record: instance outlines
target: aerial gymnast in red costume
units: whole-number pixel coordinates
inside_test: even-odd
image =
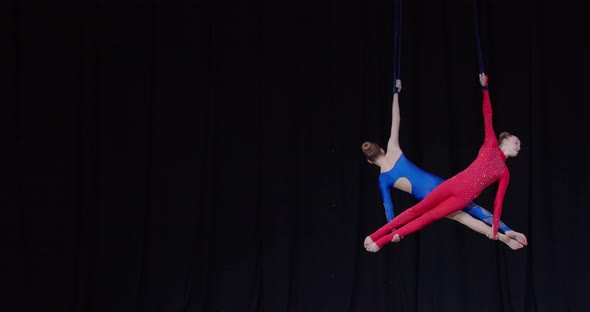
[[[479,75],[483,96],[482,110],[483,109],[485,137],[477,158],[468,168],[442,183],[417,204],[403,212],[398,216],[365,239],[364,246],[369,252],[377,252],[386,244],[392,241],[397,242],[406,235],[416,232],[431,223],[463,208],[479,195],[483,190],[496,181],[499,183],[494,203],[493,222],[492,229],[488,237],[492,239],[498,239],[498,229],[504,195],[509,181],[509,172],[505,162],[507,158],[517,156],[520,149],[520,141],[516,136],[504,133],[496,140],[492,122],[492,111],[487,84],[487,77],[484,73]]]

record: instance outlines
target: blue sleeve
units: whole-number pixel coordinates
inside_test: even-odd
[[[390,194],[390,190],[388,186],[380,184],[379,186],[380,188],[383,200],[383,205],[384,205],[387,222],[391,221],[394,217],[393,205]]]
[[[489,211],[473,202],[472,202],[462,209],[473,217],[485,223],[490,226],[492,226],[493,218],[492,214]],[[499,229],[500,232],[504,233],[512,230],[500,220]]]

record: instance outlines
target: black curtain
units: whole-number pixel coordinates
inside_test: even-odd
[[[359,145],[367,139],[385,145],[389,134],[393,59],[393,1],[196,1],[192,0],[146,1],[44,1],[16,0],[1,2],[4,76],[2,108],[4,192],[1,211],[2,311],[574,311],[588,311],[588,204],[583,195],[589,188],[586,90],[588,83],[587,15],[581,1],[479,1],[481,45],[490,85],[496,132],[507,130],[522,139],[522,154],[507,162],[512,174],[501,220],[527,235],[530,244],[518,252],[449,220],[440,220],[373,255],[363,250],[362,240],[385,222],[377,181],[378,169],[364,161]],[[401,124],[400,142],[407,157],[426,170],[446,178],[465,168],[475,157],[484,137],[471,0],[453,1],[407,1],[403,3]],[[397,213],[417,202],[408,194],[392,191]],[[495,186],[478,197],[477,202],[492,211]]]

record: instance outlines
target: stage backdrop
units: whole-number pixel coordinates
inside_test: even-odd
[[[377,184],[379,169],[365,162],[359,147],[367,139],[385,146],[390,128],[393,49],[393,0],[297,1],[158,1],[27,1],[2,1],[3,89],[1,106],[3,141],[2,175],[5,185],[1,200],[2,311],[122,311],[286,311],[588,311],[588,242],[588,100],[587,15],[580,1],[479,1],[481,42],[486,70],[489,76],[495,130],[515,133],[523,142],[520,156],[506,161],[512,173],[501,220],[528,236],[529,246],[516,252],[451,220],[440,220],[373,255],[363,249],[364,238],[386,222]],[[423,168],[446,179],[468,166],[475,158],[484,136],[471,0],[403,2],[401,123],[400,142],[406,156]],[[396,215],[416,202],[410,195],[393,190]],[[494,184],[476,202],[493,211]]]

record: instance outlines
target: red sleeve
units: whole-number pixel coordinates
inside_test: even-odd
[[[497,145],[497,141],[495,135],[492,122],[492,110],[491,103],[489,95],[489,91],[484,89],[483,91],[482,112],[483,110],[484,126],[485,134],[484,141],[484,145]]]
[[[509,178],[510,174],[507,168],[500,178],[498,184],[498,188],[495,199],[494,204],[493,223],[494,229],[493,233],[493,237],[497,236],[500,218],[502,210],[504,196],[509,182]]]

